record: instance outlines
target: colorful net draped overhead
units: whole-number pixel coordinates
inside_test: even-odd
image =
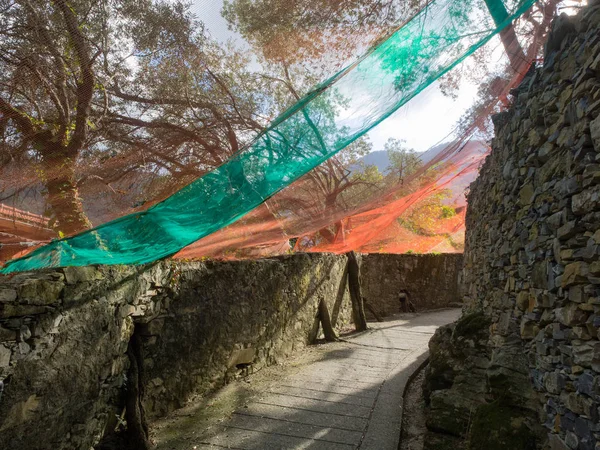
[[[2,273],[44,268],[96,264],[142,264],[173,255],[198,240],[196,251],[180,255],[198,256],[198,248],[204,248],[204,255],[211,255],[211,235],[256,210],[241,223],[246,227],[242,235],[236,235],[235,228],[226,235],[215,233],[222,238],[218,247],[223,248],[223,238],[242,247],[252,241],[251,222],[260,223],[260,245],[290,245],[281,236],[285,210],[273,215],[268,206],[257,207],[361,137],[469,56],[532,6],[533,0],[438,0],[430,3],[411,20],[385,40],[369,50],[363,57],[316,87],[280,116],[248,145],[222,164],[148,210],[127,215],[77,235],[53,241],[19,259],[9,261]],[[474,173],[484,154],[480,146],[473,142],[467,152],[455,152],[448,164],[438,169],[436,182],[406,195],[394,195],[393,189],[386,194],[380,210],[366,207],[352,215],[332,210],[310,225],[315,231],[335,221],[343,238],[334,242],[324,243],[304,233],[290,232],[289,236],[299,238],[293,244],[296,249],[342,252],[354,248],[352,241],[368,240],[369,236],[388,228],[397,217],[417,202],[438,190],[448,189],[461,174]],[[456,221],[458,231],[464,208],[459,208]],[[383,223],[374,225],[370,215],[380,216]],[[343,229],[350,225],[353,230],[349,238]],[[384,214],[389,208],[399,213],[394,215]],[[397,251],[411,250],[398,245]],[[428,250],[439,244],[431,241]],[[273,239],[267,238],[271,226]]]
[[[350,251],[399,253],[412,252],[456,252],[460,250],[459,244],[464,240],[464,223],[466,210],[465,189],[477,176],[479,167],[488,152],[487,146],[482,142],[470,140],[464,143],[459,143],[439,153],[435,160],[428,163],[401,184],[397,184],[381,195],[376,195],[364,202],[359,207],[349,210],[339,207],[289,216],[286,207],[298,198],[288,198],[294,193],[284,191],[239,221],[220,231],[202,239],[178,253],[175,257],[184,259],[205,256],[228,259],[235,259],[282,254],[292,249],[298,251],[344,253]],[[400,220],[413,210],[428,204],[428,200],[444,193],[444,203],[451,206],[452,216],[442,219],[432,220],[426,233],[419,232],[401,224]],[[433,181],[427,181],[406,193],[406,186],[437,165],[443,161]],[[290,236],[298,236],[292,248],[290,245]],[[309,188],[308,180],[301,180]]]

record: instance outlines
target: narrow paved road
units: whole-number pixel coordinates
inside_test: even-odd
[[[403,391],[409,378],[427,357],[428,341],[437,328],[458,318],[459,310],[444,310],[424,314],[400,316],[381,323],[370,323],[371,330],[336,343],[311,347],[311,361],[305,365],[300,362],[294,370],[284,369],[284,373],[260,381],[246,401],[234,385],[228,397],[236,397],[238,406],[227,412],[225,408],[216,408],[211,418],[207,420],[206,409],[219,403],[218,399],[164,422],[156,427],[155,437],[160,449],[216,450],[225,448],[251,450],[293,449],[334,450],[397,450],[400,432]],[[226,416],[215,419],[219,412]]]

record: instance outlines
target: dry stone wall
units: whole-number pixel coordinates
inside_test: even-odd
[[[128,345],[134,333],[141,338],[146,408],[151,416],[161,415],[180,406],[194,393],[201,393],[286,356],[296,349],[313,341],[318,334],[317,305],[324,298],[337,328],[349,325],[351,313],[346,284],[346,256],[300,254],[281,258],[249,262],[161,263],[140,267],[88,267],[19,274],[12,277],[0,277],[0,379],[4,383],[0,402],[0,448],[13,450],[60,449],[89,449],[113,430],[123,409],[127,370],[129,366]]]
[[[165,312],[138,326],[144,347],[146,375],[148,381],[145,398],[146,408],[152,417],[159,416],[182,406],[191,393],[210,390],[234,378],[248,374],[265,366],[274,364],[304,346],[315,341],[319,332],[319,324],[316,319],[318,303],[322,300],[326,301],[334,325],[340,328],[353,328],[351,307],[346,279],[346,258],[342,256],[304,254],[254,261],[193,263],[177,266],[171,282],[177,286],[177,291]]]
[[[454,306],[460,302],[458,282],[463,263],[462,254],[368,254],[362,255],[361,278],[361,287],[364,300],[381,316],[388,316],[402,311],[399,296],[400,290],[407,290],[410,299],[417,311],[421,311]]]
[[[491,152],[470,191],[463,279],[464,298],[468,308],[459,323],[439,330],[430,346],[432,353],[425,389],[429,404],[427,448],[467,448],[471,449],[532,448],[600,450],[600,33],[600,2],[594,0],[575,17],[560,16],[556,21],[547,45],[544,66],[531,72],[514,94],[514,107],[494,118],[496,133]]]

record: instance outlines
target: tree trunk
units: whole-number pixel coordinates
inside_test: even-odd
[[[76,155],[70,157],[59,149],[50,147],[44,153],[42,160],[43,181],[47,191],[47,201],[51,208],[52,216],[51,226],[55,230],[65,235],[71,235],[90,228],[91,224],[85,213],[76,187],[74,166]]]
[[[511,23],[500,32],[500,39],[510,60],[510,64],[514,71],[518,73],[528,68],[529,64],[527,60],[522,47],[519,42],[512,23]],[[485,0],[487,6],[496,26],[502,26],[509,17],[508,12],[501,0]]]
[[[330,231],[326,226],[318,231],[324,239],[330,244],[338,243],[340,242],[339,238],[341,237],[341,242],[344,243],[345,239],[344,226],[343,221],[337,221],[334,225],[335,232]]]
[[[364,305],[373,315],[378,322],[383,322],[383,320],[381,317],[373,307],[363,299]]]
[[[339,220],[334,223],[334,232],[330,231],[328,227],[325,227],[319,230],[319,232],[324,239],[330,244],[340,243],[340,237],[343,244],[345,241],[345,229],[344,225],[343,220]],[[325,211],[332,211],[336,208],[338,194],[328,194],[325,199]]]
[[[345,243],[345,228],[343,220],[341,220],[335,223],[335,232],[334,243]]]
[[[323,228],[319,230],[319,234],[328,242],[326,243],[333,243],[335,240],[335,235],[326,227]]]
[[[500,32],[500,37],[510,62],[510,64],[515,73],[523,73],[528,69],[530,62],[526,57],[522,47],[519,42],[516,33],[512,24],[511,24]]]
[[[326,302],[323,298],[319,304],[318,309],[319,319],[321,323],[325,339],[328,342],[333,342],[338,340],[335,331],[332,326],[330,317]]]
[[[352,251],[347,254],[348,260],[348,282],[353,313],[353,318],[355,325],[356,331],[364,331],[368,329],[364,308],[364,302],[361,294],[360,279],[360,269],[356,252]]]
[[[130,367],[128,373],[126,408],[125,416],[127,425],[127,439],[130,449],[143,450],[150,450],[151,446],[148,435],[148,427],[145,418],[145,413],[143,405],[144,386],[143,383],[143,364],[142,345],[141,340],[134,329],[134,332],[129,343],[127,352],[130,362]]]

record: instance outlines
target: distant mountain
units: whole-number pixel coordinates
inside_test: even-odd
[[[380,173],[384,173],[390,165],[390,161],[388,157],[387,151],[382,150],[380,151],[374,151],[366,155],[360,160],[365,166],[374,165],[377,167]],[[351,170],[358,170],[359,166],[357,166]]]
[[[426,164],[432,160],[439,155],[440,151],[441,152],[448,147],[448,143],[441,143],[443,144],[439,144],[420,154],[420,158],[424,165],[425,164]]]
[[[388,157],[387,151],[382,150],[380,151],[374,151],[366,155],[360,160],[365,166],[370,165],[375,165],[378,169],[380,173],[385,173],[390,165],[390,161]],[[418,153],[419,157],[425,165],[436,157],[445,149],[446,149],[449,143],[443,143],[435,146],[424,152]],[[357,171],[361,167],[357,165],[351,168],[352,171]],[[479,141],[468,141],[474,144]],[[486,144],[478,143],[478,145],[484,146]]]
[[[386,150],[381,150],[379,151],[374,151],[364,156],[360,161],[366,166],[371,165],[375,165],[378,169],[380,173],[385,173],[391,164]],[[423,163],[426,164],[438,155],[448,144],[440,144],[424,152],[418,153],[419,156]],[[359,170],[359,166],[357,165],[350,170],[355,171]]]

